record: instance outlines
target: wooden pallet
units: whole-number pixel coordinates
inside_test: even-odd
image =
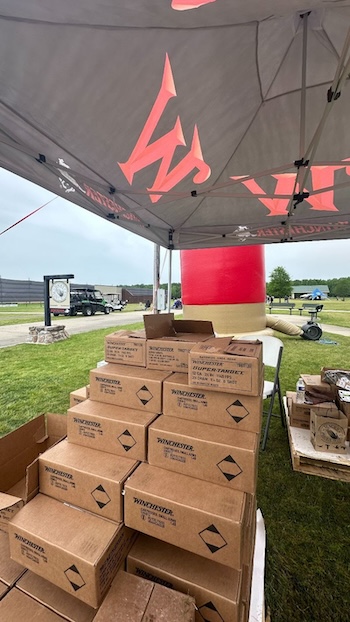
[[[284,398],[284,404],[286,415],[287,426],[291,457],[293,470],[311,475],[315,475],[339,481],[350,482],[350,452],[349,445],[347,454],[338,454],[316,451],[311,444],[309,430],[291,427],[289,418],[286,398]]]

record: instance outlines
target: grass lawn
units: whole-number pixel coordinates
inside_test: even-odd
[[[287,435],[278,418],[273,418],[266,450],[260,453],[257,498],[266,523],[267,541],[266,582],[266,601],[271,610],[272,622],[344,622],[350,618],[350,593],[349,589],[350,569],[350,484],[292,472]],[[96,367],[96,363],[104,358],[104,336],[112,331],[105,329],[84,334],[74,335],[69,340],[48,346],[26,344],[0,350],[0,435],[6,433],[42,412],[66,412],[69,402],[69,392],[89,383],[89,370]],[[290,337],[277,333],[285,345],[282,362],[281,375],[282,391],[293,390],[300,372],[318,374],[322,366],[333,367],[350,367],[350,338],[327,334],[322,335],[338,345],[306,341],[296,337]],[[140,323],[131,328],[141,327]]]

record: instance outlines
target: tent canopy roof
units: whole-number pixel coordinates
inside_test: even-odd
[[[106,219],[167,248],[181,249],[341,238],[350,238],[350,158],[349,97],[350,0],[336,1],[311,0],[306,4],[298,0],[133,0],[127,4],[124,0],[0,0],[0,165]]]

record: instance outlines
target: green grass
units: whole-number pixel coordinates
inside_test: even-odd
[[[266,579],[266,601],[271,610],[272,622],[344,622],[349,619],[350,601],[349,583],[350,573],[350,484],[294,472],[291,465],[287,435],[278,418],[273,418],[266,450],[260,453],[257,498],[265,520],[267,536]],[[69,392],[89,383],[89,372],[104,356],[104,338],[110,328],[84,334],[74,335],[69,340],[46,346],[26,344],[0,350],[0,435],[5,433],[43,412],[66,412],[69,401]],[[300,373],[318,374],[322,366],[335,367],[350,366],[350,338],[327,334],[323,336],[336,341],[336,346],[307,341],[277,333],[284,343],[281,373],[282,391],[293,390]],[[139,323],[131,328],[141,327]]]

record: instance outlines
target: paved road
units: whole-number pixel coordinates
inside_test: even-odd
[[[59,323],[56,319],[54,323],[64,324],[68,333],[72,335],[110,327],[112,330],[124,325],[130,324],[143,321],[143,315],[148,312],[141,310],[121,313],[116,312],[106,315],[96,315],[91,317],[79,316],[72,318],[67,318],[61,317]],[[0,348],[22,344],[27,342],[30,326],[43,326],[43,322],[34,322],[30,323],[20,324],[0,327]],[[318,322],[324,332],[346,336],[350,336],[350,328],[341,327],[333,325],[326,325],[322,323],[321,318],[319,318]],[[307,321],[309,317],[292,316],[281,314],[273,314],[273,318],[279,318],[302,327]],[[182,311],[175,311],[176,315]]]
[[[137,311],[133,311],[121,313],[115,312],[107,315],[101,314],[89,317],[79,316],[72,318],[66,318],[62,317],[52,322],[53,325],[60,324],[65,325],[67,332],[71,335],[110,327],[111,331],[121,326],[138,322],[143,322],[143,316],[146,312],[142,309]],[[0,326],[0,348],[12,346],[26,343],[29,335],[29,326],[43,326],[45,322],[36,322],[4,326]]]

